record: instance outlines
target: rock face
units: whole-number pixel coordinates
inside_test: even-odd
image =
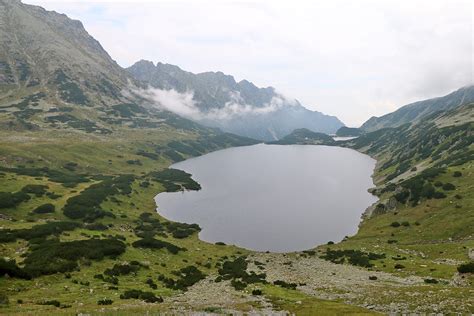
[[[117,65],[97,41],[87,33],[80,21],[69,19],[66,15],[46,10],[41,7],[23,4],[19,1],[0,0],[0,84],[13,84],[19,87],[30,87],[50,85],[56,86],[67,80],[74,81],[78,89],[101,92],[113,97],[119,90],[118,86],[126,84],[128,75]]]
[[[143,60],[136,63],[127,69],[134,78],[152,86],[153,88],[165,91],[173,90],[181,94],[187,94],[192,96],[192,106],[195,111],[187,117],[213,127],[218,127],[229,132],[266,141],[279,139],[298,128],[306,128],[316,132],[333,133],[344,124],[335,117],[326,115],[319,112],[308,110],[296,100],[291,100],[277,93],[273,87],[259,88],[247,80],[236,82],[234,78],[221,72],[209,72],[194,74],[183,70],[173,65],[159,63],[155,66],[152,62]]]
[[[393,112],[380,117],[372,117],[362,125],[360,129],[368,132],[377,130],[382,128],[393,127],[397,127],[407,123],[413,123],[418,122],[423,119],[438,112],[453,109],[466,104],[474,102],[474,86],[468,86],[459,89],[445,96],[412,103],[404,106]]]

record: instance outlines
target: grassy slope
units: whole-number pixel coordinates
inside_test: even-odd
[[[371,133],[356,140],[345,143],[350,147],[354,147],[377,158],[378,162],[374,176],[381,203],[387,203],[393,192],[381,193],[381,189],[392,183],[398,186],[404,181],[432,167],[441,167],[446,168],[444,173],[437,175],[431,182],[453,183],[456,188],[454,191],[438,189],[446,194],[446,198],[438,199],[423,199],[416,205],[398,203],[395,208],[367,218],[361,223],[359,233],[330,248],[337,249],[357,249],[387,254],[386,259],[376,261],[374,269],[405,276],[415,275],[427,278],[435,278],[447,284],[457,278],[457,267],[460,263],[469,261],[469,251],[474,249],[474,197],[472,193],[474,189],[474,165],[471,158],[460,164],[451,164],[449,159],[460,153],[467,155],[474,150],[474,145],[469,140],[472,136],[472,104],[448,112],[435,114],[430,118],[436,125],[424,121],[410,128],[402,127],[397,129]],[[438,132],[443,128],[454,126],[464,126],[454,133]],[[392,222],[405,222],[409,222],[409,226],[391,227]],[[397,172],[404,162],[409,162],[405,172]],[[430,136],[440,133],[429,142],[422,143],[427,139],[426,130]],[[467,284],[472,284],[474,280],[473,275],[467,275]],[[418,153],[427,150],[431,153],[426,157]],[[455,171],[462,172],[462,177],[453,177]],[[393,180],[387,181],[388,176],[399,173]],[[402,264],[406,268],[394,269],[395,264]],[[443,147],[438,158],[432,155]],[[467,140],[466,144],[457,149],[456,145]],[[405,260],[394,260],[400,257],[405,257]],[[417,166],[417,170],[410,169]]]
[[[119,295],[128,289],[139,289],[153,292],[164,297],[176,295],[179,291],[168,289],[156,279],[159,273],[173,278],[172,272],[189,265],[194,265],[207,275],[217,273],[216,263],[223,257],[233,257],[248,254],[249,251],[232,246],[217,246],[200,241],[196,234],[188,238],[178,239],[171,237],[162,239],[189,250],[173,255],[164,250],[137,249],[129,245],[139,239],[133,232],[134,222],[142,212],[155,210],[154,196],[163,190],[161,184],[154,182],[147,188],[141,187],[136,179],[130,196],[116,195],[118,202],[106,201],[101,205],[104,210],[112,210],[117,219],[106,218],[96,221],[114,226],[103,232],[82,228],[59,235],[61,241],[81,240],[104,234],[125,236],[128,248],[117,260],[107,259],[100,261],[80,261],[80,271],[72,272],[70,279],[61,273],[37,278],[31,281],[8,278],[0,278],[0,291],[8,295],[11,304],[0,308],[2,313],[18,314],[48,314],[93,313],[104,308],[115,315],[118,307],[122,313],[141,313],[166,310],[170,303],[148,304],[138,300],[120,300]],[[138,176],[151,171],[165,168],[172,163],[169,159],[152,160],[135,154],[140,149],[150,152],[154,145],[165,144],[170,140],[196,138],[194,134],[186,133],[152,134],[148,131],[132,131],[121,137],[101,137],[70,131],[69,135],[61,134],[59,139],[52,138],[50,132],[3,133],[0,154],[9,166],[24,165],[30,167],[47,167],[62,170],[65,162],[78,162],[77,173],[101,174],[113,174],[132,173]],[[70,189],[45,177],[33,177],[4,172],[0,177],[2,185],[1,191],[16,192],[27,184],[46,184],[49,190],[62,196],[54,201],[46,196],[33,198],[12,209],[2,209],[4,215],[15,220],[0,219],[0,227],[14,229],[31,227],[49,220],[69,220],[60,212],[67,200],[96,182],[81,183]],[[278,307],[292,311],[310,311],[315,309],[328,311],[363,312],[363,309],[340,303],[317,300],[309,296],[273,286],[267,289]],[[137,275],[120,276],[118,290],[108,290],[110,285],[92,277],[119,262],[127,262],[136,260],[149,267],[138,270]],[[0,247],[1,256],[12,258],[19,262],[23,260],[22,255],[28,252],[28,242],[19,238],[16,242],[3,243]],[[31,210],[44,203],[52,203],[57,207],[54,214],[31,215]],[[63,309],[38,304],[44,301],[58,299],[62,304],[72,307]],[[114,303],[108,306],[98,306],[97,301],[104,298],[112,299]],[[158,289],[153,290],[144,282],[151,277],[158,285]],[[233,307],[240,310],[248,310],[260,307],[240,304]],[[128,165],[126,160],[139,159],[143,165]],[[72,280],[89,281],[89,285],[75,284]],[[302,306],[293,302],[295,297],[304,302]],[[203,266],[210,262],[210,268]],[[283,303],[276,298],[284,299]]]

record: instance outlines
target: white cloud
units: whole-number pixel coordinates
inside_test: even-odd
[[[230,101],[226,102],[222,108],[214,108],[207,111],[200,109],[198,102],[194,100],[194,92],[189,90],[183,93],[178,92],[174,89],[160,89],[151,87],[145,88],[140,88],[130,85],[128,90],[123,91],[124,95],[129,95],[134,94],[139,96],[144,99],[153,106],[165,110],[170,111],[179,115],[198,121],[226,121],[250,115],[264,115],[275,111],[285,106],[294,106],[296,101],[284,97],[280,95],[274,96],[269,103],[259,107],[251,105],[245,103],[238,92],[233,91],[229,91]]]
[[[371,0],[279,1],[254,0],[250,1],[194,0],[89,1],[23,0],[29,3],[39,4],[82,20],[86,28],[122,66],[128,66],[141,58],[179,65],[184,69],[195,72],[220,70],[241,79],[245,78],[260,86],[270,85],[299,100],[309,108],[337,116],[349,125],[358,125],[373,115],[381,115],[409,102],[445,94],[462,86],[473,83],[473,5],[471,0],[413,0],[409,1],[387,0]]]

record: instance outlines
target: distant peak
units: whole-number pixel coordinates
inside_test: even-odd
[[[138,61],[133,64],[132,67],[135,66],[148,66],[155,67],[154,63],[151,61],[142,59]]]

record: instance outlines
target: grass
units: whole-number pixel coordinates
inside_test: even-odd
[[[377,252],[386,254],[386,259],[376,260],[373,269],[398,274],[404,276],[413,275],[437,278],[448,280],[456,273],[456,262],[468,261],[468,249],[474,248],[473,230],[474,224],[474,198],[472,194],[474,187],[471,178],[474,171],[471,162],[460,166],[448,168],[447,172],[436,177],[434,181],[449,182],[457,186],[455,191],[445,191],[447,198],[426,200],[414,207],[410,206],[397,207],[396,213],[392,211],[385,214],[374,216],[363,221],[357,234],[338,244],[330,246],[331,249],[354,249]],[[406,221],[411,225],[407,226],[392,227],[391,223],[395,221],[400,222]],[[453,177],[454,171],[462,171],[463,177]],[[404,265],[405,269],[394,269],[396,263]],[[393,260],[398,257],[406,257],[406,260]],[[389,244],[387,240],[396,240],[396,243]],[[454,195],[460,195],[463,199],[457,199]],[[320,249],[324,250],[328,246],[321,246]],[[455,207],[460,204],[461,208]]]
[[[273,305],[277,307],[277,309],[287,311],[296,315],[373,315],[377,315],[378,313],[370,311],[366,309],[345,304],[341,302],[333,301],[321,300],[305,294],[299,291],[283,289],[280,287],[272,285],[264,285],[259,287],[267,298],[269,298]]]
[[[153,199],[156,194],[166,190],[165,184],[150,180],[148,186],[140,186],[150,172],[163,170],[173,162],[164,155],[147,157],[142,153],[155,153],[157,147],[165,147],[169,142],[196,140],[200,134],[164,126],[158,133],[156,129],[128,129],[116,128],[112,134],[106,136],[65,129],[45,129],[32,132],[13,133],[6,131],[0,132],[0,156],[4,158],[2,167],[45,167],[71,174],[102,175],[134,174],[137,178],[131,185],[131,194],[114,194],[114,199],[108,198],[100,204],[101,209],[112,212],[117,218],[104,217],[95,221],[109,227],[104,232],[83,227],[60,234],[57,238],[62,242],[119,235],[126,240],[127,250],[116,259],[92,260],[79,260],[80,271],[38,277],[31,281],[8,278],[0,278],[0,294],[6,294],[10,299],[10,305],[0,307],[0,314],[41,314],[102,313],[106,315],[161,313],[170,307],[165,304],[146,304],[139,300],[121,300],[119,296],[128,290],[146,291],[165,298],[181,293],[167,287],[158,280],[158,275],[176,279],[174,272],[193,265],[206,275],[217,275],[222,262],[250,254],[247,250],[232,246],[214,245],[199,240],[197,233],[185,238],[174,238],[170,233],[153,237],[187,250],[173,254],[165,249],[144,249],[132,247],[132,243],[140,239],[134,232],[138,220],[143,212],[155,213],[156,206]],[[468,261],[467,250],[473,248],[474,204],[472,177],[472,162],[449,168],[447,172],[438,176],[435,180],[456,185],[455,191],[446,191],[446,199],[422,201],[419,205],[398,207],[397,214],[390,212],[364,220],[357,234],[338,244],[330,245],[330,249],[350,249],[385,254],[386,258],[370,261],[375,265],[369,269],[387,272],[402,276],[415,276],[438,279],[441,283],[407,287],[394,296],[371,292],[367,294],[386,305],[395,300],[405,302],[414,308],[420,303],[416,295],[443,295],[462,300],[472,294],[468,287],[452,287],[446,283],[456,272],[456,263]],[[54,199],[47,195],[32,198],[11,209],[1,210],[5,218],[0,219],[0,227],[14,229],[29,228],[49,220],[70,220],[61,212],[67,200],[102,180],[96,178],[92,181],[68,187],[44,177],[33,177],[4,172],[0,177],[3,192],[17,192],[29,183],[47,185],[47,191],[60,196]],[[298,291],[269,284],[250,284],[246,289],[259,288],[276,308],[300,315],[327,314],[372,314],[368,310],[339,302],[321,300]],[[114,285],[93,277],[118,264],[137,260],[143,267],[131,274],[118,276],[118,284]],[[14,259],[21,265],[30,245],[23,239],[0,244],[0,255]],[[46,214],[29,214],[37,207],[47,203],[55,204],[55,212]],[[383,177],[396,171],[394,165],[375,175],[376,184],[381,184]],[[64,306],[72,306],[63,309],[48,305],[39,305],[46,300],[57,300]],[[393,221],[409,221],[410,226],[391,227]],[[114,300],[111,305],[98,305],[98,301],[105,299]],[[146,283],[149,278],[158,285],[154,290]],[[462,171],[462,177],[452,177],[454,171]],[[395,264],[403,264],[404,269],[395,269]],[[157,214],[156,218],[163,222],[168,221]],[[64,166],[74,166],[70,163],[78,163],[70,170]],[[472,285],[473,279],[471,275],[466,277]],[[132,160],[141,164],[128,164]],[[460,195],[463,199],[456,199],[454,195]],[[390,245],[387,240],[397,240]],[[318,248],[325,251],[326,245]],[[222,144],[212,148],[223,148]]]

